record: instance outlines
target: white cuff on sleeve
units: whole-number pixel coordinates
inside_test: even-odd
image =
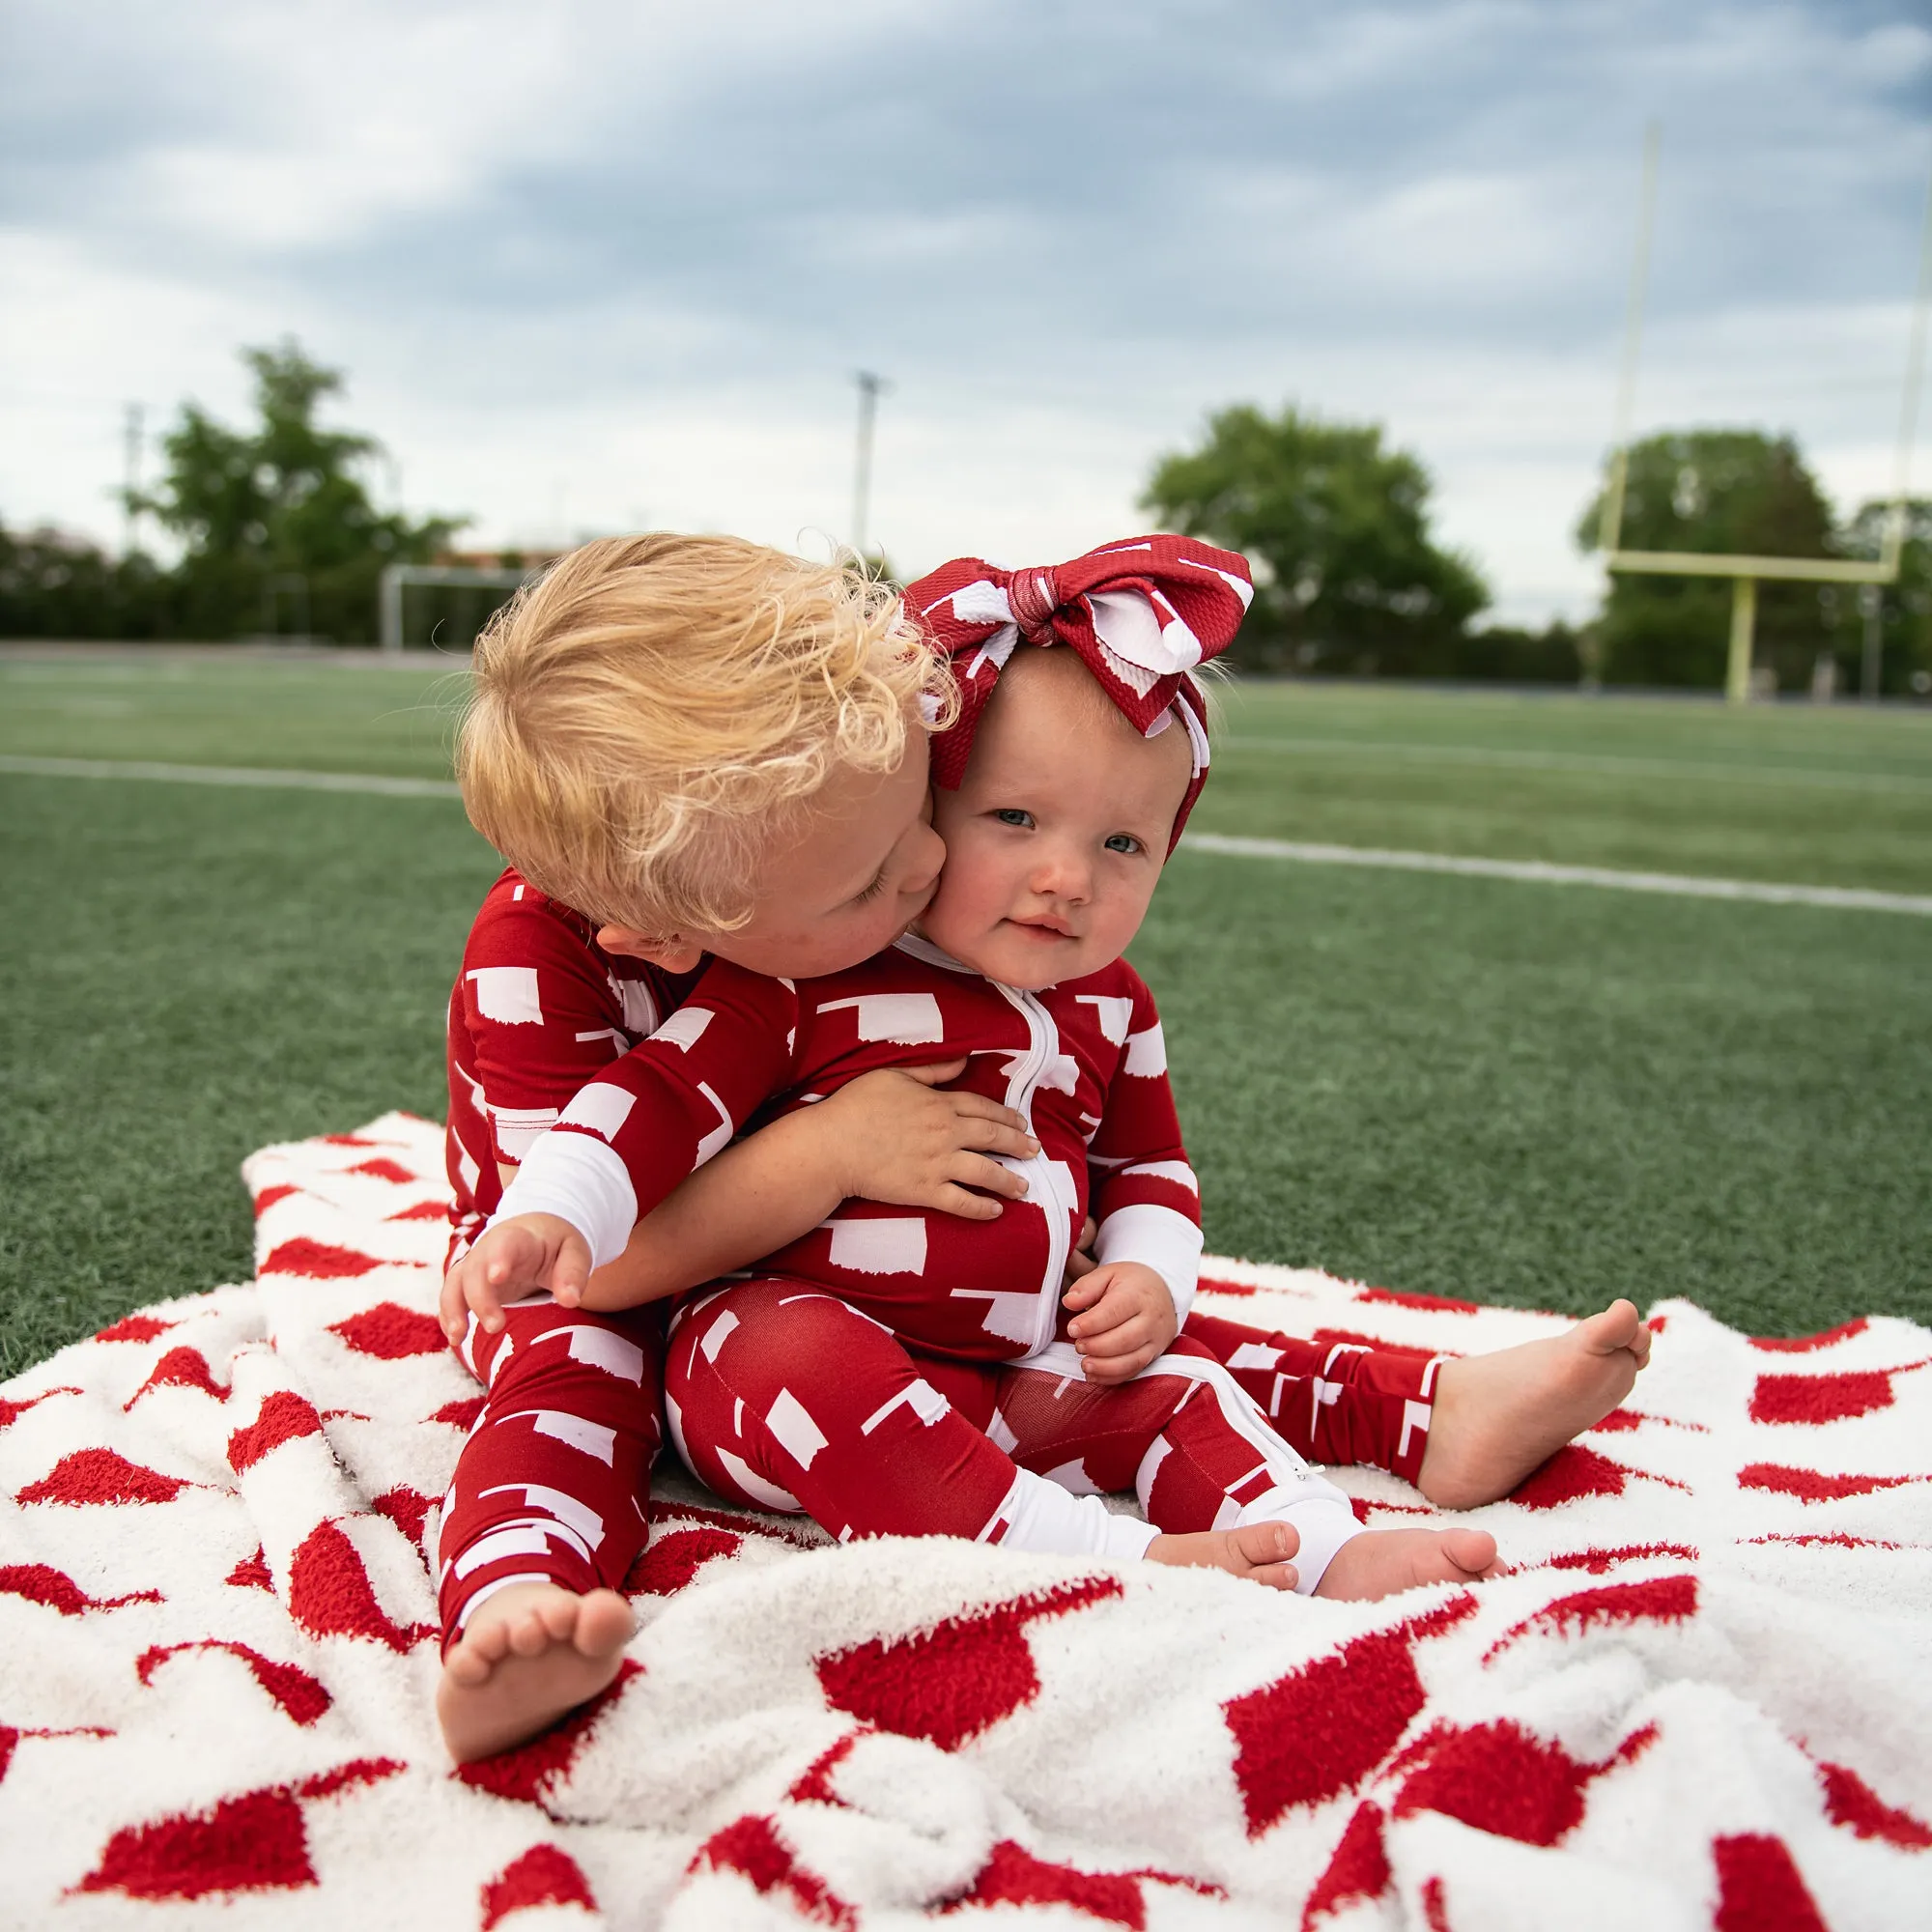
[[[605,1142],[582,1133],[550,1131],[539,1137],[505,1191],[490,1225],[523,1214],[541,1213],[557,1216],[576,1228],[590,1249],[593,1268],[604,1265],[623,1253],[638,1218],[638,1198],[625,1163]]]
[[[1196,1291],[1204,1233],[1195,1222],[1171,1208],[1142,1202],[1118,1208],[1099,1224],[1094,1253],[1097,1263],[1131,1262],[1152,1268],[1167,1283],[1179,1323],[1184,1323]]]

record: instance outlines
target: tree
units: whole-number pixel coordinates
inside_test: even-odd
[[[1792,439],[1745,429],[1662,432],[1631,446],[1619,546],[1627,549],[1821,558],[1833,553],[1831,508]],[[1595,629],[1599,671],[1605,682],[1689,686],[1722,686],[1733,591],[1729,580],[1617,573]],[[1786,687],[1806,683],[1817,655],[1827,646],[1819,588],[1813,584],[1764,582],[1758,586],[1756,662],[1772,667]],[[1604,495],[1601,490],[1577,527],[1577,542],[1585,553],[1598,548]]]
[[[1883,587],[1840,587],[1831,602],[1833,645],[1847,671],[1849,687],[1857,690],[1864,629],[1862,598],[1877,593],[1882,641],[1882,692],[1923,696],[1932,692],[1932,497],[1908,498],[1898,581]],[[1889,502],[1874,501],[1863,504],[1841,535],[1839,547],[1849,556],[1876,560],[1893,509]]]
[[[1258,595],[1232,655],[1237,663],[1267,668],[1290,667],[1400,674],[1445,674],[1469,619],[1489,603],[1488,589],[1468,558],[1436,548],[1428,537],[1429,475],[1415,456],[1383,448],[1380,426],[1325,422],[1288,407],[1274,419],[1243,404],[1217,412],[1200,448],[1159,460],[1141,502],[1172,527],[1245,553],[1254,568]]]
[[[158,491],[133,500],[184,542],[176,577],[176,634],[213,638],[295,628],[343,640],[369,640],[376,634],[378,579],[386,563],[426,561],[466,520],[437,517],[414,523],[399,513],[378,513],[356,472],[382,446],[367,435],[323,428],[315,421],[320,405],[342,389],[342,374],[314,363],[292,338],[273,348],[244,349],[242,358],[254,372],[259,424],[247,432],[231,429],[189,402],[163,441],[168,467]]]
[[[165,634],[168,607],[168,581],[152,559],[140,554],[116,560],[86,540],[47,527],[14,533],[0,526],[0,636],[44,639],[150,638]]]

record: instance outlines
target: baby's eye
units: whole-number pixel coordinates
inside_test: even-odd
[[[1141,841],[1131,835],[1119,834],[1110,836],[1104,842],[1106,850],[1113,852],[1129,855],[1142,851]]]
[[[1032,814],[1022,809],[1013,808],[996,809],[993,815],[1001,823],[1024,828],[1033,826]]]
[[[868,903],[877,898],[882,892],[886,882],[886,872],[882,869],[865,889],[854,896],[853,903],[861,905]]]

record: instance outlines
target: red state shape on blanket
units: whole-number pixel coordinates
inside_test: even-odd
[[[291,1183],[276,1183],[264,1188],[260,1193],[254,1196],[252,1204],[254,1213],[259,1217],[271,1207],[301,1191]]]
[[[272,1576],[266,1561],[264,1549],[259,1545],[253,1554],[239,1561],[223,1580],[230,1586],[256,1588],[272,1591]]]
[[[69,1506],[168,1502],[193,1484],[129,1462],[112,1450],[98,1447],[75,1451],[61,1459],[46,1476],[17,1492],[16,1500],[24,1504],[43,1502]]]
[[[1397,1291],[1381,1287],[1367,1287],[1358,1291],[1354,1298],[1359,1302],[1387,1304],[1422,1310],[1474,1314],[1481,1312],[1480,1305],[1472,1301],[1413,1292]]]
[[[1250,1838],[1267,1831],[1293,1806],[1320,1804],[1354,1787],[1387,1758],[1427,1699],[1410,1651],[1415,1639],[1444,1631],[1475,1610],[1475,1600],[1465,1595],[1428,1614],[1349,1640],[1338,1653],[1310,1662],[1261,1690],[1235,1698],[1223,1706],[1224,1718],[1237,1745],[1234,1773],[1240,1786]]]
[[[347,1172],[382,1179],[396,1184],[408,1184],[415,1182],[421,1178],[412,1170],[385,1156],[378,1156],[350,1167]]]
[[[859,1918],[851,1906],[832,1892],[824,1880],[799,1864],[769,1817],[749,1813],[714,1834],[696,1854],[689,1870],[731,1871],[746,1878],[762,1896],[782,1889],[806,1917],[841,1932],[856,1932]]]
[[[1392,1872],[1385,1852],[1382,1813],[1374,1804],[1365,1802],[1355,1809],[1330,1861],[1309,1894],[1302,1917],[1302,1932],[1311,1932],[1319,1917],[1328,1917],[1349,1904],[1379,1898],[1391,1884]]]
[[[154,1339],[178,1323],[136,1313],[97,1332],[93,1339],[97,1341],[115,1342],[144,1342]]]
[[[1593,1547],[1577,1551],[1564,1552],[1551,1556],[1545,1567],[1561,1570],[1583,1569],[1594,1575],[1602,1575],[1618,1563],[1666,1556],[1686,1561],[1696,1561],[1698,1552],[1693,1547],[1676,1544],[1641,1544],[1605,1548]]]
[[[393,1522],[412,1544],[419,1547],[422,1543],[424,1520],[433,1499],[407,1486],[397,1486],[371,1500],[371,1509]]]
[[[743,1537],[733,1532],[704,1527],[671,1531],[655,1540],[637,1559],[623,1584],[626,1593],[667,1596],[685,1588],[701,1566],[717,1557],[735,1554],[743,1546]]]
[[[595,1898],[581,1868],[559,1847],[540,1842],[522,1854],[481,1889],[481,1932],[491,1932],[503,1918],[516,1912],[543,1905],[575,1905],[595,1913],[597,1907]]]
[[[433,1198],[415,1204],[384,1218],[388,1222],[443,1221],[448,1218],[449,1208],[445,1202]]]
[[[1904,1850],[1932,1849],[1932,1829],[1909,1812],[1887,1804],[1857,1773],[1842,1765],[1820,1760],[1817,1767],[1823,1780],[1827,1813],[1834,1825],[1846,1828],[1861,1838],[1879,1837]]]
[[[136,1662],[138,1680],[147,1687],[160,1663],[183,1652],[215,1650],[235,1656],[247,1666],[257,1683],[299,1727],[312,1726],[329,1708],[333,1699],[321,1682],[297,1665],[270,1660],[243,1642],[209,1638],[149,1648]]]
[[[196,1389],[222,1403],[229,1399],[230,1390],[215,1383],[206,1359],[197,1350],[182,1345],[171,1349],[161,1356],[148,1377],[124,1406],[124,1412],[129,1411],[140,1398],[155,1389],[165,1386],[181,1386]]]
[[[275,1247],[262,1260],[259,1274],[286,1274],[314,1279],[356,1278],[384,1264],[379,1260],[358,1251],[317,1241],[306,1236],[294,1238]]]
[[[1906,1485],[1924,1478],[1901,1476],[1833,1475],[1814,1470],[1766,1463],[1747,1464],[1737,1472],[1739,1486],[1793,1495],[1806,1503],[1841,1499]]]
[[[1147,1920],[1145,1902],[1137,1876],[1125,1874],[1097,1874],[1041,1861],[1012,1840],[997,1841],[974,1884],[949,1910],[967,1906],[1026,1905],[1064,1905],[1097,1920],[1144,1932]]]
[[[1582,1819],[1586,1787],[1596,1777],[1640,1754],[1657,1736],[1653,1725],[1633,1733],[1611,1757],[1600,1763],[1579,1762],[1557,1745],[1540,1739],[1508,1719],[1466,1727],[1440,1726],[1421,1739],[1411,1754],[1416,1763],[1398,1793],[1393,1813],[1398,1819],[1425,1809],[1453,1817],[1476,1830],[1544,1847],[1553,1845]]]
[[[1507,1498],[1522,1507],[1538,1510],[1551,1509],[1589,1496],[1621,1496],[1628,1481],[1643,1473],[1627,1468],[1596,1451],[1573,1442],[1559,1449],[1524,1480]],[[1668,1483],[1672,1487],[1684,1487],[1660,1476],[1643,1476],[1644,1480]]]
[[[486,1398],[481,1396],[454,1400],[435,1411],[427,1420],[469,1430],[472,1427],[486,1405]]]
[[[929,1632],[892,1641],[876,1639],[817,1659],[814,1669],[831,1705],[883,1729],[925,1739],[949,1750],[1031,1702],[1040,1689],[1026,1630],[1037,1617],[1065,1614],[1094,1603],[1122,1596],[1122,1585],[1113,1578],[1094,1578],[1018,1598],[984,1610],[942,1621]]]
[[[22,1415],[51,1396],[59,1394],[78,1395],[83,1392],[78,1388],[64,1385],[44,1390],[40,1394],[15,1403],[0,1396],[0,1429],[8,1428]]]
[[[1712,1846],[1719,1886],[1719,1899],[1712,1922],[1716,1932],[1830,1932],[1782,1839],[1769,1834],[1747,1833],[1717,1837]]]
[[[601,1719],[633,1678],[642,1673],[642,1666],[626,1657],[611,1686],[558,1724],[518,1747],[462,1765],[452,1774],[464,1783],[500,1798],[543,1805],[548,1796],[568,1776],[577,1756]]]
[[[346,1534],[334,1522],[324,1522],[314,1529],[296,1551],[291,1566],[288,1607],[294,1620],[311,1635],[347,1635],[379,1641],[399,1653],[406,1653],[430,1631],[430,1626],[399,1627],[379,1605],[361,1558]]]
[[[92,1871],[74,1889],[82,1892],[119,1891],[142,1899],[199,1899],[213,1893],[312,1887],[319,1881],[309,1860],[300,1804],[290,1790],[278,1786],[221,1801],[209,1811],[179,1815],[117,1831],[108,1840]]]
[[[1753,1422],[1772,1425],[1821,1424],[1851,1418],[1891,1406],[1896,1399],[1890,1377],[1907,1371],[1903,1368],[1808,1376],[1767,1374],[1757,1378],[1748,1413]]]
[[[45,1564],[0,1566],[0,1594],[12,1594],[55,1609],[61,1616],[74,1616],[93,1609],[109,1609],[135,1603],[159,1603],[165,1601],[158,1591],[146,1590],[107,1600],[96,1600],[85,1593],[69,1576]]]
[[[241,1475],[275,1448],[288,1441],[322,1434],[322,1419],[313,1405],[300,1396],[287,1390],[273,1392],[262,1403],[255,1422],[232,1433],[226,1454],[234,1473]]]
[[[1748,1337],[1751,1346],[1759,1350],[1777,1352],[1810,1352],[1835,1345],[1864,1332],[1870,1323],[1867,1317],[1856,1317],[1837,1326],[1807,1336],[1789,1338]]]
[[[1485,1653],[1486,1663],[1516,1638],[1537,1628],[1576,1635],[1595,1626],[1639,1621],[1681,1622],[1694,1615],[1699,1605],[1696,1577],[1683,1574],[1609,1584],[1559,1597],[1509,1629]]]
[[[448,1342],[436,1316],[417,1312],[391,1301],[385,1301],[330,1325],[330,1332],[338,1335],[353,1350],[385,1360],[442,1353]]]

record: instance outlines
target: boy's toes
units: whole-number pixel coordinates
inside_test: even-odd
[[[492,1661],[479,1654],[475,1645],[460,1640],[444,1660],[444,1672],[450,1680],[467,1688],[477,1686],[487,1681],[492,1671]]]

